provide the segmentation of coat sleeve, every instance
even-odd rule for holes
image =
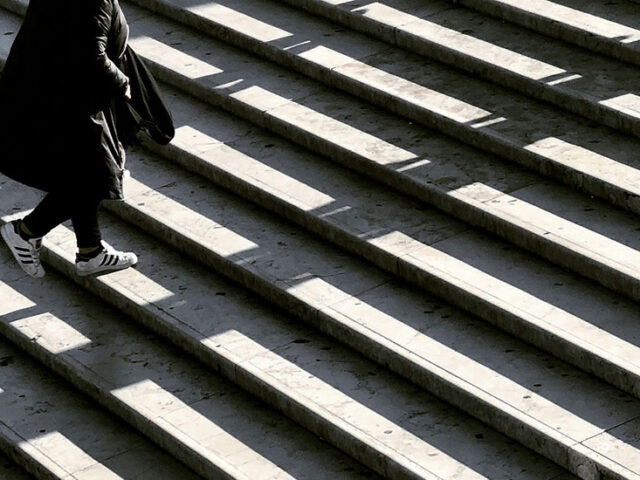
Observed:
[[[108,39],[115,7],[112,0],[83,0],[83,14],[77,25],[78,43],[80,56],[77,60],[83,68],[87,68],[86,72],[89,78],[96,80],[98,85],[115,94],[124,94],[129,81],[127,77],[108,56],[107,51]]]

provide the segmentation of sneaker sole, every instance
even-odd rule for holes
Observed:
[[[119,271],[135,266],[138,263],[136,262],[129,265],[115,266],[106,266],[95,269],[84,271],[86,270],[81,270],[76,267],[76,272],[78,276],[88,276],[100,273]]]

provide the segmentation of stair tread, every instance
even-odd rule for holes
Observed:
[[[479,296],[488,296],[498,303],[504,302],[539,326],[568,337],[588,350],[636,372],[640,366],[632,361],[638,357],[635,331],[629,319],[637,317],[631,302],[622,310],[619,298],[605,300],[600,296],[593,298],[593,285],[570,276],[521,253],[505,254],[506,246],[476,233],[465,233],[469,228],[410,199],[401,197],[338,167],[304,153],[280,140],[236,120],[237,138],[227,132],[232,120],[174,92],[168,96],[178,127],[175,151],[164,151],[169,157],[180,158],[185,152],[196,157],[188,166],[214,179],[222,172],[228,177],[216,180],[225,186],[236,185],[225,179],[231,177],[238,184],[235,190],[249,198],[261,194],[259,204],[275,203],[270,209],[278,212],[282,205],[291,209],[290,218],[302,211],[307,225],[316,222],[315,231],[323,231],[322,223],[350,236],[354,244],[360,239],[396,258],[417,258],[421,249],[434,255],[434,249],[452,252],[451,262],[458,258],[457,268],[444,269],[439,277],[485,291]],[[508,212],[510,221],[521,223],[531,222],[542,236],[563,236],[571,249],[597,250],[594,239],[600,241],[603,257],[613,258],[612,248],[636,252],[637,226],[634,218],[556,186],[540,183],[506,195],[484,200],[495,209],[496,205]],[[135,195],[152,185],[153,168],[141,163],[130,163],[135,178],[139,171],[139,186],[131,193]],[[555,228],[542,222],[545,216],[555,221]],[[463,243],[474,246],[468,249],[454,247]],[[590,261],[597,262],[597,255],[587,255]],[[332,231],[325,227],[324,235],[330,236]],[[579,223],[587,224],[591,230],[585,230]],[[470,281],[470,274],[482,281]],[[164,183],[159,180],[153,186]]]
[[[255,40],[260,44],[253,49],[277,49],[277,54],[264,54],[290,67],[317,70],[332,84],[353,92],[372,93],[366,97],[374,100],[382,95],[380,102],[428,124],[445,122],[444,129],[455,129],[465,141],[478,145],[500,155],[505,148],[522,156],[533,153],[542,160],[577,175],[614,185],[631,195],[639,194],[640,177],[637,171],[637,159],[633,153],[637,146],[637,141],[603,127],[599,128],[587,121],[507,91],[502,88],[459,73],[449,68],[433,63],[426,65],[424,59],[392,47],[359,59],[311,41],[308,46],[303,37],[288,41],[291,48],[274,43]],[[233,31],[239,30],[242,36],[253,34],[243,22],[234,23],[233,18],[218,14],[217,4],[209,10],[189,8],[189,13],[211,21],[212,25],[221,24]],[[328,23],[324,35],[332,35],[335,45],[348,45],[353,34],[344,32],[345,40],[339,43],[341,33]],[[186,15],[179,0],[165,4]],[[275,104],[269,103],[263,106],[265,110],[276,108]],[[301,43],[303,51],[297,55],[295,46]],[[373,42],[370,50],[375,51],[378,43]],[[314,24],[323,25],[319,19]]]
[[[42,366],[38,365],[3,339],[0,343],[0,356],[2,360],[2,369],[0,433],[4,447],[10,448],[13,458],[39,478],[46,472],[56,478],[75,479],[106,478],[148,479],[152,478],[163,479],[181,478],[192,480],[199,478],[148,441],[109,415],[80,393]],[[37,305],[26,306],[22,312],[7,312],[7,302],[11,304],[12,298],[3,294],[2,321],[7,323],[10,318],[18,324],[21,316],[35,314],[39,309]],[[32,477],[3,462],[0,477],[18,480]],[[6,257],[3,252],[1,270],[7,271]]]
[[[383,314],[384,322],[377,321],[386,331],[380,332],[377,325],[360,325],[348,312],[351,302],[364,292],[391,280],[367,266],[356,268],[357,263],[341,253],[335,254],[300,232],[293,237],[289,234],[291,227],[266,217],[263,213],[211,188],[204,181],[189,180],[173,169],[163,166],[160,170],[174,181],[172,185],[134,196],[127,201],[128,208],[135,211],[135,218],[123,213],[133,222],[142,225],[143,216],[152,216],[159,220],[163,233],[175,237],[180,232],[192,241],[205,245],[216,255],[226,257],[245,271],[267,281],[275,293],[291,295],[312,310],[318,310],[369,332],[376,340],[452,383],[457,385],[526,425],[533,426],[544,434],[567,446],[590,439],[613,427],[633,420],[640,412],[640,402],[620,396],[619,391],[591,380],[588,376],[566,366],[577,380],[570,390],[566,388],[567,378],[541,364],[535,365],[535,349],[530,355],[518,357],[525,363],[515,365],[506,350],[513,350],[514,340],[484,325],[478,326],[492,345],[480,349],[481,354],[493,356],[491,368],[461,353],[462,345],[451,348],[410,327],[401,328],[402,320],[391,323],[391,319]],[[508,376],[522,374],[525,365],[534,370],[541,385],[557,385],[542,393],[536,393]],[[640,454],[630,442],[621,458],[602,461],[612,470],[625,465],[632,471]],[[471,350],[477,352],[481,335],[475,331],[471,336],[463,335],[472,345]],[[563,407],[543,396],[548,395],[560,402],[553,390],[561,393]],[[425,317],[422,305],[415,307],[412,316]],[[416,338],[407,349],[407,330]],[[446,337],[459,339],[463,336],[450,330]],[[454,328],[452,319],[441,325],[445,329]],[[492,368],[509,368],[509,372],[496,373]],[[589,450],[588,457],[599,458],[598,452]],[[287,246],[277,244],[282,238],[287,238]],[[128,271],[121,276],[133,276],[135,271]],[[418,303],[423,294],[415,293]],[[471,321],[464,317],[463,323]]]
[[[192,361],[153,335],[131,325],[128,319],[97,302],[91,295],[81,291],[54,275],[48,275],[46,283],[38,283],[24,276],[11,282],[1,282],[1,297],[9,300],[3,307],[3,333],[12,328],[16,331],[14,340],[23,348],[30,348],[54,369],[80,378],[98,392],[106,403],[123,403],[128,415],[140,417],[138,424],[151,424],[163,430],[176,441],[238,478],[255,478],[254,473],[261,470],[262,478],[363,478],[369,475],[367,470],[264,406],[235,386]],[[237,317],[249,311],[254,319],[261,309],[242,309],[247,296],[241,294],[239,300],[225,302],[225,309]],[[154,283],[150,279],[139,284],[145,296],[171,293],[157,284],[155,292],[149,288]],[[210,314],[217,310],[213,307],[202,313],[209,324],[213,323]],[[162,263],[148,265],[163,278],[166,274],[159,271]],[[32,309],[31,304],[38,307],[27,316],[22,313]],[[164,298],[164,302],[175,302],[175,298]],[[228,286],[223,284],[215,286],[224,290]],[[170,442],[161,437],[155,441]]]
[[[287,396],[301,402],[317,415],[326,417],[384,450],[383,445],[395,455],[420,461],[423,476],[434,468],[446,478],[464,472],[463,478],[511,478],[525,466],[532,478],[552,478],[562,471],[536,457],[536,468],[529,464],[535,458],[500,435],[386,372],[382,368],[362,359],[307,327],[297,324],[264,306],[249,293],[242,291],[203,269],[117,223],[105,224],[105,234],[110,238],[118,238],[142,254],[139,268],[87,280],[126,297],[122,302],[143,304],[165,323],[175,324],[190,336],[191,342],[218,353],[233,362],[238,378],[242,369],[254,374],[270,388],[279,388]],[[152,370],[159,370],[165,347],[144,339],[127,325],[104,320],[91,306],[91,319],[80,324],[73,320],[77,314],[64,316],[95,345],[87,352],[73,350],[64,353],[115,386],[119,398],[131,401],[146,392],[151,399],[141,402],[149,409],[160,409],[148,383],[150,378],[170,392],[180,392],[190,370],[200,371],[174,358],[169,362],[170,374],[159,381]],[[64,227],[52,232],[53,249],[60,249],[66,262],[72,257],[70,233]],[[34,321],[29,335],[40,335],[38,343],[53,343],[58,332]],[[185,403],[194,406],[208,401],[190,403],[184,395],[201,395],[203,387],[193,387],[176,394]],[[189,418],[181,408],[162,415],[166,420]],[[21,286],[30,281],[24,280],[9,283],[11,288],[21,291]],[[76,309],[87,309],[80,300],[66,302]],[[196,408],[205,415],[215,410],[210,405]],[[37,294],[39,301],[45,301],[52,296],[45,291]],[[508,462],[493,462],[495,456],[509,458]],[[477,446],[476,434],[484,438],[482,444]],[[298,456],[299,468],[304,468],[304,459]],[[71,291],[65,294],[72,299],[79,295]],[[283,421],[272,422],[283,430]],[[233,403],[241,403],[236,392]],[[205,393],[213,391],[213,387],[205,387]],[[251,421],[256,421],[256,414],[250,414]],[[204,383],[202,372],[197,380]],[[337,472],[327,471],[328,478]],[[211,312],[217,313],[213,322]],[[461,444],[469,446],[459,450]]]
[[[462,4],[520,24],[551,36],[556,36],[584,47],[640,64],[640,57],[637,42],[640,37],[640,32],[637,28],[640,19],[636,0],[611,2],[606,0],[583,2],[579,0],[534,0],[525,4],[512,0],[462,0]]]

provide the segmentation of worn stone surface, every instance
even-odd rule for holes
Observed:
[[[178,442],[189,448],[199,449],[199,454],[218,464],[228,463],[231,472],[251,476],[243,465],[248,462],[260,464],[266,478],[333,478],[347,475],[357,478],[368,475],[366,471],[255,401],[236,387],[218,378],[195,363],[184,360],[183,356],[157,338],[134,327],[126,318],[118,319],[114,312],[87,297],[88,293],[75,289],[51,273],[44,284],[40,285],[29,278],[24,277],[1,286],[3,332],[13,328],[23,345],[32,342],[31,348],[56,370],[64,368],[97,390],[97,399],[109,405],[118,414],[128,411],[130,416],[140,417],[135,425],[165,445]],[[32,424],[34,429],[48,428],[36,417],[30,416],[28,425],[20,414],[24,408],[18,404],[11,410],[5,408],[8,426],[26,428]],[[85,422],[72,422],[72,415],[58,421],[68,430],[72,428],[77,435],[89,435]],[[119,443],[111,442],[109,448],[98,445],[92,451],[100,451],[99,461],[115,457]],[[133,453],[122,459],[129,471],[145,460],[145,454],[136,459]],[[232,314],[221,318],[233,320],[233,310],[247,310],[243,303],[226,300],[225,304]],[[145,422],[160,427],[166,435],[151,434],[144,427]],[[213,316],[221,315],[220,307],[206,309],[210,324]],[[71,473],[88,469],[92,465],[83,463],[76,466]],[[81,460],[70,448],[63,448],[70,459]],[[45,436],[34,445],[49,445],[50,439]],[[123,411],[112,405],[121,401],[125,406]],[[88,448],[88,440],[82,440],[82,448]],[[212,300],[224,297],[211,294]],[[215,290],[230,288],[224,285]],[[136,475],[144,473],[140,467]]]
[[[141,475],[150,475],[167,480],[177,475],[181,478],[196,480],[196,476],[149,442],[115,419],[111,418],[83,395],[46,369],[36,364],[23,353],[10,346],[3,340],[0,349],[0,367],[2,371],[2,383],[0,387],[2,407],[1,427],[3,440],[14,449],[13,455],[39,477],[40,473],[47,471],[59,478],[71,476],[82,479],[87,471],[99,472],[102,478],[137,478]],[[12,295],[8,295],[3,287],[2,298],[2,320],[7,321],[7,310],[18,316],[36,315],[37,305],[29,302],[20,308]],[[16,470],[12,465],[4,461],[0,475],[16,475],[1,478],[13,479],[30,478]],[[39,288],[32,281],[31,288]]]
[[[184,25],[196,26],[206,36],[128,5],[133,44],[163,80],[199,98],[189,100],[176,91],[166,90],[179,127],[175,141],[166,150],[135,148],[129,156],[128,200],[106,208],[178,249],[173,253],[108,216],[105,231],[113,244],[142,252],[140,267],[78,283],[222,373],[238,386],[231,386],[134,327],[122,326],[100,305],[88,306],[54,274],[37,290],[5,256],[0,263],[3,283],[5,334],[97,398],[181,459],[186,454],[198,471],[213,475],[208,462],[231,475],[268,478],[366,476],[371,473],[294,426],[283,442],[280,416],[237,389],[242,387],[377,472],[395,478],[564,478],[562,469],[525,450],[318,333],[313,326],[373,359],[586,479],[602,474],[636,479],[640,462],[635,426],[640,415],[639,401],[547,354],[557,355],[629,392],[638,393],[637,307],[632,303],[396,192],[361,179],[363,173],[543,256],[634,297],[638,241],[633,217],[457,143],[459,139],[520,163],[543,160],[539,170],[546,174],[568,173],[570,183],[633,211],[637,176],[637,141],[363,36],[274,3],[226,0],[212,4],[162,0],[144,3]],[[349,15],[387,40],[402,33],[442,42],[442,46],[560,90],[632,117],[638,107],[629,68],[604,59],[599,70],[588,54],[570,55],[571,49],[503,25],[443,3],[394,0],[381,4],[336,1],[343,22]],[[73,279],[74,239],[63,226],[47,237],[46,263]],[[0,212],[5,222],[33,207],[40,195],[2,178]],[[394,278],[398,274],[546,350],[531,347]],[[67,453],[69,467],[85,479],[109,473],[110,465]],[[5,57],[20,20],[6,13],[1,16],[0,57]],[[63,306],[22,318],[20,302],[43,304],[53,297],[66,299]],[[369,101],[458,137],[448,139],[365,103]],[[69,452],[48,437],[35,440],[32,452],[47,447]],[[253,126],[202,106],[200,100],[250,120]],[[340,162],[359,173],[347,172],[307,152],[305,148]],[[134,468],[136,452],[124,452],[121,468]],[[242,291],[213,276],[220,272],[249,289]],[[208,36],[254,52],[268,61],[246,55]],[[295,147],[258,129],[260,125],[299,144]],[[27,2],[6,0],[3,4],[20,13]],[[256,294],[283,308],[287,313],[266,307]],[[336,92],[336,88],[359,95],[358,100]],[[312,9],[319,1],[305,0],[302,6]],[[563,73],[576,71],[583,77],[565,78]],[[241,196],[221,192],[211,181]]]
[[[270,202],[277,201],[300,208],[335,226],[353,237],[367,239],[369,244],[398,257],[464,231],[451,222],[440,223],[439,216],[411,202],[383,192],[370,184],[363,184],[355,176],[305,155],[272,138],[260,139],[258,132],[231,142],[223,148],[215,144],[217,123],[210,122],[205,135],[189,127],[184,130],[186,135],[197,135],[202,144],[213,144],[212,150],[188,147],[188,136],[177,141],[181,148],[248,184],[258,193],[267,191]],[[473,247],[455,249],[455,257],[490,274],[476,286],[498,302],[504,301],[536,324],[562,335],[574,331],[574,341],[590,350],[596,346],[601,355],[611,359],[612,354],[634,371],[628,360],[636,357],[632,307],[623,310],[609,306],[621,300],[595,301],[587,286],[561,272],[552,270],[526,256],[513,255],[505,257],[505,245],[495,245],[493,240],[472,234]],[[637,231],[632,215],[611,210],[601,203],[547,184],[539,183],[502,196],[495,189],[478,184],[451,193],[457,196],[468,197],[484,203],[486,210],[496,215],[507,215],[510,222],[525,226],[528,231],[546,238],[551,232],[574,251],[590,250],[589,258],[596,259],[596,251],[609,258],[618,250],[634,255],[637,247]],[[488,286],[490,277],[510,283],[510,294]],[[464,263],[460,263],[456,281],[473,284],[464,272]],[[504,272],[517,270],[528,283],[514,282],[513,274],[505,276]],[[560,286],[576,282],[585,286],[565,292]],[[176,99],[177,111],[187,111],[184,104]],[[621,269],[633,268],[633,263],[621,262]],[[607,369],[602,377],[611,380],[611,372]],[[368,257],[383,266],[385,260]],[[602,245],[589,241],[589,237],[598,239]],[[486,259],[482,265],[478,265],[477,258]],[[318,203],[311,205],[302,201],[312,202],[315,197]],[[584,366],[583,360],[574,359],[579,365]],[[568,359],[576,352],[566,352]],[[608,336],[604,331],[617,332]],[[227,179],[219,182],[226,186]]]
[[[107,222],[107,236],[127,241],[128,246],[146,254],[138,269],[107,276],[129,291],[132,299],[145,298],[183,322],[193,333],[195,340],[236,355],[237,370],[247,369],[279,388],[283,394],[296,398],[313,411],[331,413],[337,422],[346,422],[344,430],[362,429],[362,433],[396,451],[389,456],[407,455],[411,458],[428,453],[420,462],[423,467],[456,478],[512,478],[515,472],[522,472],[523,478],[553,478],[560,471],[545,462],[531,462],[525,450],[518,449],[500,436],[405,383],[399,381],[378,367],[362,360],[307,328],[298,326],[279,316],[271,314],[265,307],[234,287],[203,273],[201,268],[188,265],[177,256],[152,245],[147,239]],[[221,448],[235,459],[238,453],[229,442],[207,443],[221,434],[208,430],[206,419],[215,417],[221,422],[223,410],[234,418],[241,402],[239,395],[227,392],[225,398],[233,403],[212,403],[213,390],[201,401],[202,389],[180,387],[187,377],[193,377],[195,367],[179,366],[183,363],[173,359],[167,375],[160,372],[167,347],[156,346],[135,336],[134,329],[125,324],[111,325],[101,318],[98,307],[92,307],[93,314],[86,320],[71,312],[63,318],[92,342],[64,353],[115,387],[114,395],[126,402],[132,402],[151,419],[157,415],[177,429],[190,429],[190,436],[217,451]],[[52,343],[45,337],[61,333],[58,329],[42,329],[45,325],[34,319],[20,329],[27,335],[39,334],[38,344],[45,345]],[[10,285],[24,295],[33,281],[24,280]],[[373,428],[370,418],[375,418],[384,430],[381,436],[367,429]],[[43,302],[52,295],[40,290],[28,296]],[[70,309],[83,309],[82,301],[65,300]],[[297,452],[297,468],[311,468]],[[149,286],[157,282],[155,300]],[[460,451],[455,448],[465,441],[469,446]],[[509,462],[494,462],[496,457],[509,458]],[[264,433],[243,438],[264,438]],[[257,413],[246,421],[257,422]],[[478,435],[484,440],[477,445]],[[275,423],[282,429],[282,421]]]
[[[328,251],[310,253],[311,241],[299,235],[285,245],[280,244],[285,232],[272,231],[265,219],[254,216],[248,221],[249,210],[242,206],[242,213],[234,208],[229,198],[212,211],[210,206],[218,203],[211,190],[208,197],[201,196],[206,187],[190,188],[182,194],[184,182],[178,181],[176,185],[153,193],[152,198],[145,198],[143,209],[147,215],[168,218],[168,207],[176,210],[171,215],[173,221],[185,222],[172,225],[190,237],[208,238],[202,245],[210,242],[212,229],[222,231],[221,241],[210,245],[216,255],[225,255],[235,263],[239,263],[258,277],[287,289],[288,293],[318,309],[324,305],[344,315],[340,308],[336,307],[345,295],[359,298],[359,293],[379,284],[379,280],[368,280],[369,274],[352,272],[346,258],[330,260],[331,256]],[[617,401],[617,394],[613,392],[600,413],[589,414],[581,411],[586,392],[576,386],[570,390],[576,393],[576,400],[566,403],[579,409],[573,411],[541,397],[531,408],[520,404],[528,397],[533,398],[530,391],[498,377],[489,369],[485,381],[481,369],[476,371],[461,358],[459,349],[454,348],[437,354],[436,369],[444,368],[459,379],[466,378],[470,385],[491,384],[489,391],[502,393],[496,395],[511,408],[535,416],[536,421],[559,433],[560,437],[567,435],[569,443],[596,435],[599,431],[633,418],[640,412],[628,411],[629,406],[622,401],[619,405],[625,411],[620,418],[611,418],[611,423],[603,419],[613,413],[609,400]],[[254,247],[233,251],[224,246],[230,233]],[[407,351],[416,352],[419,348],[429,353],[427,359],[435,354],[433,341],[419,336],[424,345],[414,344]],[[528,297],[521,308],[524,313],[532,302],[541,306],[538,316],[547,315],[553,307]],[[199,217],[199,221],[187,220],[194,210],[215,212],[215,222]],[[402,328],[395,328],[390,338],[375,329],[375,334],[396,345],[406,345],[406,339],[398,340],[395,336]],[[598,427],[583,416],[604,422],[610,426]],[[486,347],[486,351],[504,352],[508,347]],[[599,403],[592,396],[587,408],[595,408]],[[506,295],[503,302],[518,301],[518,297]],[[471,281],[478,289],[484,283]],[[565,394],[565,385],[559,384],[558,388]],[[466,246],[464,252],[478,252]],[[504,365],[506,360],[500,359],[496,364]],[[542,367],[543,375],[548,375],[546,367]],[[358,277],[357,287],[352,281]],[[455,270],[447,273],[455,276]],[[452,242],[451,238],[441,243]],[[479,340],[473,336],[474,344]],[[140,199],[132,199],[132,204]],[[232,233],[223,231],[229,228]],[[163,199],[166,195],[172,199]]]

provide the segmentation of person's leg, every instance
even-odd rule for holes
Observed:
[[[19,229],[22,236],[29,238],[39,238],[44,236],[58,225],[71,218],[73,201],[68,198],[64,195],[59,193],[48,193],[32,212],[19,222]]]
[[[98,199],[94,200],[86,200],[79,203],[72,213],[71,219],[76,237],[78,250],[81,255],[90,254],[102,248],[102,237],[98,220],[98,211],[101,200]]]

